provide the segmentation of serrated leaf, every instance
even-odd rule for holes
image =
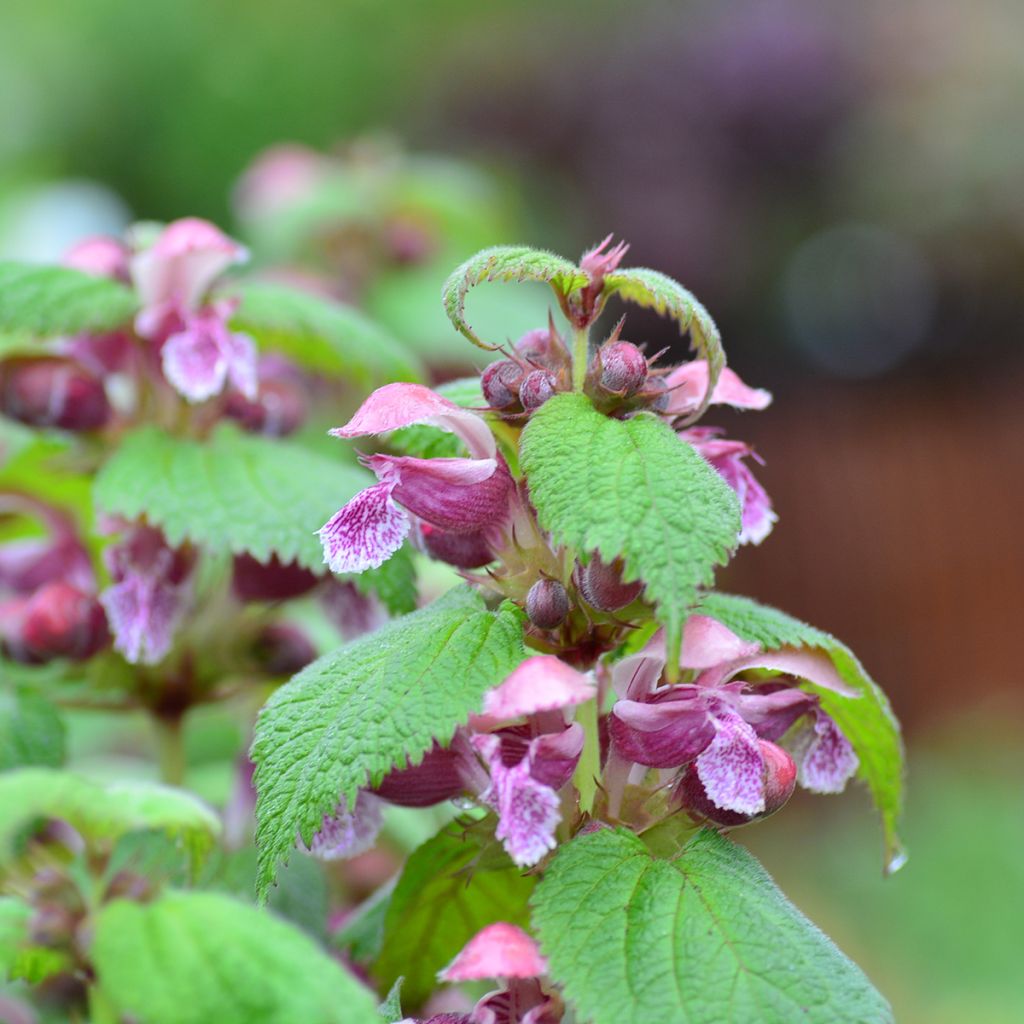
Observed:
[[[299,834],[307,844],[343,795],[351,803],[360,787],[380,780],[389,769],[419,760],[436,738],[444,743],[481,703],[484,693],[504,679],[524,657],[521,613],[509,604],[491,613],[476,592],[460,586],[433,604],[318,659],[273,694],[258,718],[251,756],[257,767],[257,844],[261,855],[256,887],[262,899],[273,879],[277,862],[288,855]]]
[[[361,593],[375,595],[392,616],[406,615],[416,610],[417,601],[416,567],[408,546],[404,546],[379,567],[351,576],[352,581]]]
[[[691,293],[675,280],[660,272],[645,268],[629,268],[613,272],[605,277],[604,296],[616,295],[625,300],[653,310],[676,321],[682,335],[689,331],[693,349],[708,362],[709,378],[707,391],[700,405],[688,419],[694,422],[706,409],[716,382],[725,364],[725,355],[717,327],[707,310]]]
[[[0,263],[0,331],[26,332],[40,337],[112,330],[129,323],[139,305],[132,290],[116,280],[94,276],[68,267],[33,265],[6,261]]]
[[[900,729],[887,697],[867,673],[849,648],[833,636],[778,610],[739,596],[713,593],[704,596],[698,612],[720,621],[744,640],[759,643],[766,651],[785,646],[820,648],[828,654],[841,678],[862,696],[854,700],[833,691],[807,684],[818,696],[825,711],[834,719],[856,750],[860,761],[858,776],[867,784],[882,818],[885,841],[885,862],[888,871],[898,866],[904,857],[896,829],[902,809],[904,758]]]
[[[215,893],[169,891],[156,901],[143,905],[120,900],[107,904],[97,914],[91,956],[101,993],[116,1015],[152,1024],[380,1024],[373,994],[305,934],[268,913]]]
[[[533,921],[553,979],[561,984],[579,1019],[598,1024],[791,1024],[890,1024],[892,1011],[861,971],[785,898],[751,854],[713,831],[702,831],[675,861],[655,860],[639,838],[623,830],[604,830],[577,838],[561,848],[535,892]]]
[[[417,360],[381,327],[352,307],[282,285],[263,283],[250,283],[230,290],[242,300],[232,319],[233,326],[251,335],[261,347],[279,352],[311,370],[338,374],[364,385],[396,380],[416,381],[422,378],[422,370]]]
[[[231,425],[223,423],[206,442],[171,436],[154,427],[145,427],[128,436],[98,474],[93,492],[98,510],[132,520],[144,514],[150,522],[161,527],[172,546],[187,540],[216,552],[247,553],[264,562],[274,553],[284,562],[294,561],[311,570],[323,569],[323,551],[315,531],[358,491],[373,482],[372,476],[356,466],[345,464],[286,441],[242,433]]]
[[[45,768],[22,768],[0,775],[0,862],[12,856],[21,831],[37,819],[56,819],[66,821],[87,840],[110,844],[129,833],[143,831],[161,832],[180,843],[193,865],[197,865],[213,846],[220,831],[220,820],[214,812],[191,793],[154,783],[120,782],[102,786],[73,774]]]
[[[679,439],[667,424],[645,413],[624,421],[602,416],[582,394],[557,394],[532,415],[521,439],[521,460],[541,525],[560,542],[583,552],[599,551],[606,562],[623,556],[626,580],[643,579],[646,598],[657,606],[658,617],[666,629],[669,664],[676,664],[682,624],[700,586],[710,585],[716,564],[724,564],[735,545],[740,525],[739,507],[733,491],[692,446]]]
[[[391,987],[386,997],[378,1006],[378,1011],[382,1018],[389,1024],[400,1024],[404,1017],[401,995],[404,978],[399,976]]]
[[[372,972],[382,986],[388,986],[404,975],[403,993],[408,1006],[420,1006],[437,986],[436,976],[482,927],[500,920],[527,927],[529,919],[528,900],[534,886],[534,878],[523,874],[508,859],[476,865],[482,851],[476,836],[453,823],[412,853],[405,866],[386,912],[382,952]]]
[[[475,345],[487,349],[495,348],[481,340],[465,318],[466,295],[471,288],[485,281],[522,282],[527,281],[546,282],[564,296],[576,288],[586,285],[588,278],[581,270],[568,260],[549,252],[520,246],[500,246],[480,251],[453,271],[443,286],[442,299],[445,311],[455,328]]]
[[[0,772],[23,766],[38,766],[57,767],[63,763],[65,733],[63,721],[52,703],[39,694],[25,688],[13,686],[0,689]]]

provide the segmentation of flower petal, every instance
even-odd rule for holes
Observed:
[[[663,633],[659,630],[642,651],[623,658],[612,667],[612,682],[615,693],[623,699],[640,700],[655,689],[665,666]]]
[[[451,982],[469,981],[493,978],[512,978],[525,979],[545,974],[548,969],[546,961],[541,955],[537,944],[529,935],[517,926],[503,922],[497,922],[484,928],[473,937],[449,965],[438,974],[439,980]]]
[[[664,378],[669,390],[669,405],[666,411],[671,415],[685,415],[697,409],[707,388],[709,374],[707,361],[703,360],[693,360],[674,369]],[[726,367],[721,371],[711,398],[711,404],[726,404],[735,408],[762,410],[772,402],[772,394],[766,390],[751,388],[744,384],[735,372]]]
[[[201,402],[220,392],[224,386],[228,371],[228,364],[214,335],[199,324],[190,324],[186,329],[169,337],[161,351],[162,370],[169,383],[191,403]]]
[[[523,662],[498,686],[487,692],[484,699],[483,713],[470,721],[477,730],[494,729],[498,725],[538,712],[570,707],[591,699],[596,694],[596,687],[590,677],[574,669],[553,655],[536,655]]]
[[[851,698],[859,698],[860,693],[842,679],[828,653],[819,649],[786,647],[775,651],[761,652],[730,667],[730,677],[754,668],[780,672],[806,680],[818,686]]]
[[[765,810],[764,778],[765,768],[755,732],[738,714],[727,711],[714,715],[716,732],[711,744],[696,760],[697,774],[708,796],[717,807],[745,814],[757,814]]]
[[[228,378],[235,389],[252,402],[257,398],[258,390],[257,356],[255,344],[249,335],[236,332],[226,332],[222,344],[222,349],[226,362]]]
[[[610,735],[616,751],[629,760],[649,767],[662,768],[675,768],[691,761],[705,750],[716,736],[715,724],[709,712],[708,703],[698,687],[680,686],[664,691],[660,698],[647,702],[620,700],[614,706],[609,721]]]
[[[692,615],[687,619],[684,629],[680,660],[681,668],[703,670],[740,658],[750,658],[759,648],[758,644],[744,641],[718,621],[703,615]]]
[[[332,815],[325,816],[320,829],[313,837],[308,849],[313,856],[320,860],[329,861],[352,858],[372,848],[383,823],[380,799],[362,790],[357,797],[354,809],[349,812],[346,802],[342,800]]]
[[[368,397],[347,424],[329,431],[334,436],[350,438],[384,433],[415,424],[425,423],[455,434],[465,442],[471,454],[478,459],[494,459],[496,452],[496,442],[486,423],[479,415],[458,406],[422,385],[407,383],[392,383],[376,390]]]
[[[114,645],[130,663],[155,664],[161,660],[170,648],[174,634],[184,611],[185,589],[159,579],[150,579],[138,574],[129,574],[124,580],[109,587],[100,596],[114,639]]]
[[[410,528],[409,516],[392,501],[393,482],[385,481],[361,491],[354,497],[318,531],[324,550],[324,560],[333,573],[356,573],[378,567],[400,548]]]
[[[819,710],[812,725],[807,726],[793,741],[793,755],[798,765],[798,781],[804,788],[817,793],[838,793],[843,791],[847,782],[857,771],[859,759],[851,744],[830,716]]]

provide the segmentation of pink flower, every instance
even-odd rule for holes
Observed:
[[[464,441],[472,457],[426,459],[377,455],[364,459],[380,482],[358,493],[318,531],[324,548],[324,559],[333,572],[350,573],[378,567],[400,547],[411,527],[410,513],[434,528],[457,534],[472,534],[501,525],[507,517],[514,486],[488,426],[478,415],[459,407],[421,385],[398,383],[382,387],[370,395],[346,426],[331,431],[332,435],[348,438],[379,434],[422,422],[456,434]]]
[[[104,553],[105,562],[115,582],[100,595],[115,641],[115,646],[129,662],[153,664],[161,660],[169,650],[176,630],[184,613],[190,590],[189,580],[193,564],[193,558],[183,550],[175,550],[168,546],[160,529],[136,524],[129,527],[124,538]]]
[[[788,648],[768,653],[739,639],[722,625],[704,616],[691,616],[686,625],[680,666],[700,671],[693,683],[659,687],[665,656],[659,635],[642,651],[619,662],[613,670],[613,681],[620,698],[611,711],[610,732],[615,751],[622,757],[650,767],[673,768],[695,762],[696,772],[707,795],[717,807],[749,816],[765,810],[765,763],[760,742],[780,739],[801,718],[809,722],[793,742],[801,783],[818,792],[840,792],[856,769],[858,761],[852,747],[813,695],[784,683],[751,684],[732,681],[743,672],[754,668],[780,672],[850,696],[857,696],[841,679],[826,653]]]
[[[168,382],[191,403],[201,402],[221,392],[228,382],[249,400],[255,400],[257,392],[256,349],[249,335],[230,331],[226,323],[236,304],[227,299],[185,316],[182,328],[168,337],[161,350],[162,370]]]
[[[235,189],[234,198],[240,213],[247,218],[261,217],[277,213],[304,198],[324,179],[329,170],[328,161],[313,149],[299,144],[286,143],[273,146],[259,154],[242,176]]]
[[[353,808],[349,810],[345,801],[341,801],[333,813],[324,817],[320,829],[313,837],[308,850],[315,858],[327,861],[351,858],[372,849],[383,823],[380,800],[369,792],[360,791]]]
[[[200,308],[208,291],[217,278],[231,266],[249,258],[245,248],[225,235],[211,223],[197,218],[186,218],[169,223],[150,247],[135,254],[130,261],[131,276],[143,307],[136,320],[136,329],[142,337],[155,338],[169,315],[183,316]]]
[[[668,389],[668,405],[665,411],[668,416],[687,416],[698,408],[706,391],[709,377],[708,363],[704,360],[692,360],[673,369],[664,379]],[[766,390],[751,388],[745,384],[735,372],[725,366],[720,374],[711,397],[711,404],[726,404],[738,409],[763,410],[772,402],[772,394]]]
[[[91,236],[79,242],[66,253],[62,261],[64,265],[95,276],[111,278],[125,282],[129,281],[129,254],[127,246],[119,239],[107,236]]]
[[[778,518],[767,493],[751,471],[744,460],[749,456],[760,461],[752,449],[742,442],[724,439],[716,436],[719,432],[718,428],[708,427],[698,427],[679,433],[681,438],[694,446],[699,453],[710,463],[735,492],[740,502],[742,519],[738,543],[760,544],[771,531]]]

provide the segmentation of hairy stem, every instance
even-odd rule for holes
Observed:
[[[597,699],[593,699],[579,706],[577,710],[576,720],[584,727],[585,736],[583,749],[572,779],[579,793],[580,810],[588,814],[592,810],[600,773],[600,743],[598,727],[599,711]]]
[[[181,786],[184,781],[186,765],[183,730],[181,716],[155,718],[154,722],[157,736],[158,754],[161,780],[168,785]]]
[[[573,328],[573,389],[577,392],[582,392],[589,360],[589,328]]]

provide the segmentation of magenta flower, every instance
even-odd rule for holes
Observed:
[[[380,566],[401,546],[411,527],[410,514],[430,526],[455,534],[475,534],[501,525],[508,517],[514,484],[487,425],[478,415],[459,407],[421,385],[398,383],[382,387],[370,395],[346,426],[330,431],[335,436],[350,438],[379,434],[422,422],[456,434],[465,442],[471,457],[426,459],[377,455],[364,459],[380,481],[356,495],[318,531],[324,548],[324,559],[333,572],[353,573]]]
[[[169,650],[176,630],[184,613],[189,595],[193,558],[186,551],[169,547],[159,529],[136,524],[129,527],[124,538],[104,552],[105,561],[114,582],[100,596],[115,640],[114,645],[130,663],[153,664],[161,660]]]
[[[853,697],[857,695],[841,680],[826,653],[787,648],[769,653],[744,642],[720,624],[703,616],[692,616],[686,624],[680,666],[700,672],[693,683],[658,686],[665,659],[661,638],[657,635],[644,651],[622,660],[613,670],[613,681],[619,697],[610,716],[610,732],[615,751],[624,758],[649,767],[674,768],[695,762],[696,772],[709,798],[720,808],[752,816],[765,810],[765,764],[759,740],[778,741],[802,718],[806,723],[791,741],[802,785],[817,792],[840,792],[857,768],[857,757],[850,744],[813,695],[784,683],[751,684],[733,680],[744,671],[758,669],[780,672]]]
[[[767,493],[744,461],[749,456],[760,461],[752,449],[742,442],[724,439],[717,436],[719,428],[707,427],[696,427],[680,433],[681,438],[694,446],[699,453],[709,462],[736,493],[741,507],[741,530],[738,536],[738,543],[760,544],[769,534],[778,518]]]
[[[249,258],[245,248],[225,235],[211,223],[197,218],[186,218],[169,223],[150,247],[135,254],[130,260],[130,273],[143,307],[136,320],[136,329],[141,336],[156,339],[168,318],[197,311],[214,281],[231,266]]]
[[[700,405],[707,388],[709,376],[708,363],[704,360],[693,360],[677,367],[668,373],[664,379],[668,390],[668,404],[665,413],[674,416],[685,416],[694,412]],[[738,409],[763,410],[772,402],[772,394],[766,390],[752,388],[746,385],[734,371],[725,366],[720,374],[711,397],[711,404],[726,404]]]
[[[170,335],[161,348],[162,371],[170,384],[191,403],[201,402],[221,392],[228,382],[247,399],[255,400],[257,393],[257,369],[255,344],[248,335],[229,330],[227,322],[237,303],[231,300],[223,300],[186,315],[181,329]]]
[[[125,282],[129,281],[129,251],[126,245],[119,239],[107,236],[91,236],[79,242],[68,251],[61,262],[66,266],[77,269],[94,276],[111,278]]]

